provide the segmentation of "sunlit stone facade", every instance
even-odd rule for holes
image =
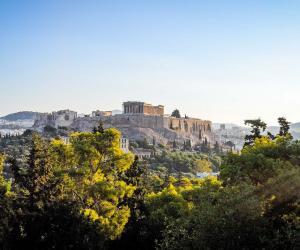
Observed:
[[[124,102],[123,105],[123,113],[126,114],[137,114],[152,115],[156,115],[163,116],[164,114],[164,106],[160,105],[156,106],[151,105],[144,102]]]

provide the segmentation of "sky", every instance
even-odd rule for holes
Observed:
[[[170,113],[176,108],[188,116],[211,120],[215,122],[230,122],[240,124],[246,119],[260,118],[272,125],[276,124],[277,117],[282,116],[293,122],[300,122],[300,1],[294,0],[134,0],[46,0],[40,1],[26,0],[0,0],[0,115],[26,110],[46,112],[68,108],[85,114],[97,109],[104,110],[121,109],[124,101],[144,101],[155,105],[160,104],[165,106],[166,113]]]

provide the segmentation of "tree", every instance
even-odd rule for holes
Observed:
[[[13,190],[11,197],[6,197],[0,201],[1,213],[1,225],[7,225],[4,236],[1,232],[3,228],[0,228],[0,245],[5,249],[51,249],[62,248],[66,249],[76,247],[83,248],[100,247],[102,238],[97,227],[81,213],[76,203],[67,202],[62,194],[62,179],[56,166],[55,157],[54,159],[49,142],[43,139],[38,134],[33,134],[30,149],[30,153],[25,162],[15,158],[9,160],[14,175]]]
[[[103,123],[104,122],[100,121],[98,127],[94,127],[93,129],[93,133],[98,133],[96,132],[103,133],[104,132]]]
[[[14,175],[13,191],[15,199],[6,200],[0,199],[1,223],[11,225],[11,228],[0,227],[0,238],[9,248],[18,249],[22,247],[30,249],[80,248],[87,249],[102,248],[104,242],[120,236],[130,216],[130,205],[127,201],[134,193],[135,189],[133,176],[134,170],[131,174],[126,172],[131,167],[134,158],[131,153],[126,154],[119,147],[120,133],[115,128],[91,133],[76,133],[71,135],[70,143],[66,144],[61,140],[55,139],[50,142],[35,134],[32,139],[30,153],[25,163],[13,157],[10,162]],[[124,174],[129,177],[124,180]],[[11,215],[8,211],[13,211]]]
[[[230,148],[232,152],[235,147],[235,144],[231,141],[226,141],[225,145],[230,147]]]
[[[57,129],[54,127],[48,125],[44,127],[44,132],[50,135],[51,136],[56,136],[57,134]]]
[[[218,141],[215,141],[214,148],[214,150],[216,154],[220,154],[221,153],[221,149],[220,145]]]
[[[11,220],[14,216],[14,211],[12,206],[12,202],[10,190],[11,184],[10,182],[6,181],[3,175],[3,166],[5,158],[4,155],[0,154],[0,215],[1,213],[0,220],[0,248],[3,249],[9,249],[9,245],[7,243],[7,239],[9,235],[10,230],[12,229],[11,224]]]
[[[208,153],[211,151],[209,143],[206,137],[204,137],[204,139],[201,144],[201,152]]]
[[[212,163],[206,159],[199,159],[197,160],[196,161],[196,170],[199,172],[210,172],[208,173],[212,172]]]
[[[171,115],[172,117],[181,118],[180,111],[177,109],[175,109],[172,113]]]
[[[168,224],[172,221],[176,221],[188,215],[190,208],[188,202],[184,199],[182,193],[176,188],[171,184],[160,192],[151,194],[147,196],[145,201],[147,213],[148,213],[147,222],[146,240],[150,246],[146,246],[146,249],[155,249],[156,242],[163,240],[163,235],[162,233]],[[183,186],[179,188],[184,188]]]
[[[260,120],[262,119],[257,119],[255,120],[245,120],[245,125],[250,125],[252,129],[250,135],[246,135],[245,138],[245,146],[252,145],[254,142],[256,138],[261,138],[261,132],[266,130],[267,124],[262,121]]]
[[[148,167],[138,161],[137,155],[134,162],[130,168],[125,172],[122,178],[126,183],[128,185],[132,185],[137,186],[132,196],[124,200],[124,203],[127,204],[131,211],[131,215],[127,224],[120,238],[115,240],[108,243],[109,249],[145,249],[146,243],[143,235],[146,231],[145,227],[147,218],[145,206],[145,196],[147,193],[147,182],[149,181],[148,174]]]
[[[81,213],[80,208],[77,203],[67,202],[55,202],[46,204],[42,209],[31,209],[29,210],[21,204],[20,200],[13,204],[13,209],[14,213],[10,216],[8,232],[3,243],[7,247],[3,249],[103,249],[104,237],[99,230],[97,223],[93,222]]]
[[[280,126],[279,132],[279,136],[289,136],[287,135],[291,136],[290,131],[289,133],[290,128],[290,124],[292,124],[286,120],[287,119],[283,117],[279,117],[278,120],[278,122]]]
[[[142,139],[144,140],[137,140],[136,143],[139,148],[148,149],[153,149],[153,146],[149,144],[149,143],[147,139],[147,138]]]
[[[246,183],[254,188],[254,192],[258,197],[263,208],[262,218],[258,218],[260,222],[264,221],[268,230],[261,233],[265,240],[260,242],[261,246],[265,246],[265,248],[280,249],[284,248],[293,249],[297,241],[297,232],[300,226],[297,214],[299,213],[300,195],[299,191],[300,187],[300,176],[299,161],[298,157],[300,150],[300,146],[299,142],[290,140],[289,134],[286,137],[282,136],[277,137],[273,140],[266,136],[256,139],[253,145],[246,146],[240,154],[228,154],[225,158],[221,168],[221,172],[220,176],[225,186],[240,186]]]
[[[186,139],[185,146],[185,150],[191,151],[192,149],[191,141],[189,138],[187,141]]]
[[[162,240],[158,242],[158,249],[260,249],[262,245],[260,239],[262,232],[265,228],[264,223],[260,218],[262,210],[257,196],[253,195],[252,189],[248,187],[240,188],[233,188],[219,189],[221,185],[215,184],[209,184],[208,182],[201,186],[182,192],[183,199],[193,204],[190,210],[186,215],[179,218],[167,221],[163,230]]]
[[[27,158],[25,165],[21,162],[15,159],[10,160],[12,170],[14,174],[15,180],[15,184],[22,194],[28,201],[29,206],[33,207],[37,207],[41,208],[48,202],[57,198],[58,192],[56,188],[60,180],[55,179],[54,172],[55,172],[54,165],[49,147],[49,143],[43,139],[38,134],[34,134],[32,137],[31,147],[29,156]]]
[[[174,139],[172,144],[173,150],[176,150],[177,148],[177,143],[175,139]]]
[[[57,162],[61,169],[65,169],[66,174],[64,177],[64,189],[68,198],[80,205],[80,209],[85,216],[97,224],[100,232],[104,235],[106,240],[117,238],[122,233],[130,215],[130,209],[123,201],[132,196],[136,187],[131,184],[127,184],[121,177],[130,167],[135,159],[131,153],[124,153],[119,146],[120,132],[115,129],[107,129],[102,132],[95,131],[94,133],[85,132],[72,134],[68,145],[59,140],[52,141],[53,152],[56,152]],[[64,161],[68,158],[68,162]]]
[[[3,171],[4,159],[5,159],[4,155],[0,154],[0,197],[1,197],[6,194],[8,186],[6,185],[8,184],[3,175]]]

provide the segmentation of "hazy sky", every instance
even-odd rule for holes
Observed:
[[[271,124],[275,124],[277,117],[283,115],[293,122],[300,121],[300,1],[282,0],[199,0],[195,1],[183,0],[139,0],[134,1],[120,0],[95,1],[57,0],[28,1],[0,0],[0,115],[22,110],[49,111],[68,108],[88,113],[96,109],[106,110],[120,109],[123,101],[136,100],[165,105],[167,113],[176,108],[187,115],[219,122],[233,122],[241,124],[244,119],[260,117]]]

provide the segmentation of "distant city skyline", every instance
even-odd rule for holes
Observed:
[[[49,112],[62,109],[69,109],[84,113],[91,113],[94,109],[107,110],[122,109],[122,103],[126,101],[143,101],[156,105],[160,104],[165,106],[165,113],[170,113],[177,107],[181,114],[222,123],[235,123],[241,125],[245,119],[261,118],[270,125],[276,125],[277,117],[284,116],[291,122],[300,122],[300,31],[300,1],[260,0],[242,1],[238,0],[186,1],[179,0],[151,1],[118,0],[112,1],[86,1],[50,0],[40,1],[2,0],[0,6],[0,116],[19,111],[27,111]]]

